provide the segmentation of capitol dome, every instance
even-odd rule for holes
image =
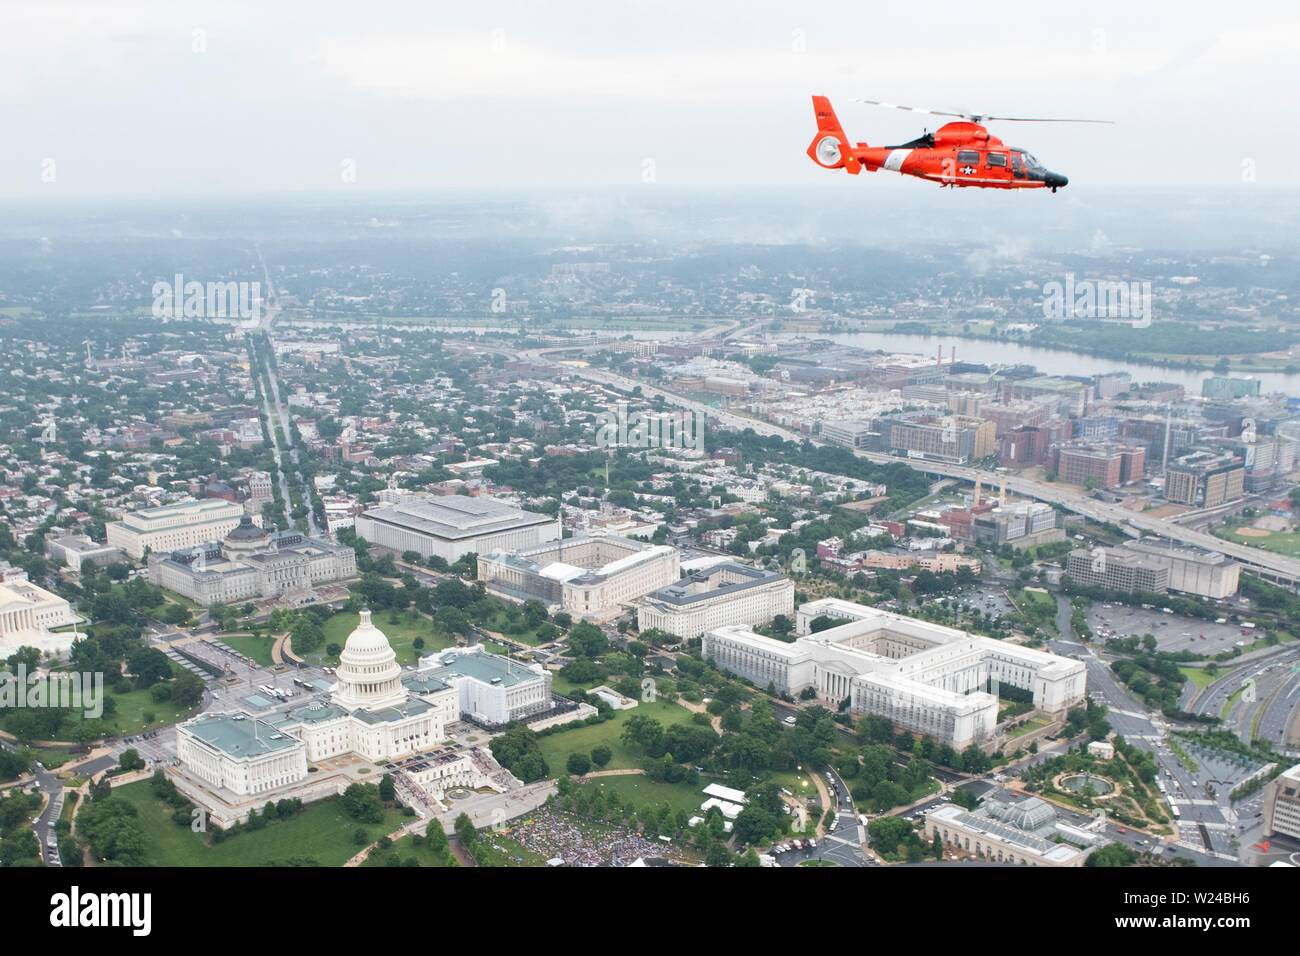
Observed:
[[[340,655],[340,662],[336,670],[337,682],[332,692],[336,703],[349,709],[375,709],[399,704],[405,701],[407,695],[401,683],[401,669],[385,634],[371,622],[371,611],[363,609],[358,625],[350,634]]]

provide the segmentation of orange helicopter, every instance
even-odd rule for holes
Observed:
[[[881,168],[935,182],[941,186],[1010,189],[1048,188],[1054,193],[1069,183],[1067,176],[1046,169],[1032,154],[1018,147],[1008,147],[982,125],[985,121],[1111,123],[1105,120],[1055,119],[1004,117],[926,109],[861,99],[854,102],[956,118],[933,132],[925,132],[921,137],[897,146],[872,147],[863,142],[851,145],[827,97],[812,96],[818,131],[806,152],[823,169],[844,169],[854,176],[864,169],[873,173]]]

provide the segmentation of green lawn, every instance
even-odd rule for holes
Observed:
[[[1227,699],[1221,708],[1219,716],[1222,721],[1227,719],[1234,705],[1244,692],[1245,686],[1243,685],[1235,690]]]
[[[48,770],[55,770],[80,755],[71,751],[40,748],[34,748],[33,753],[36,759],[41,761]]]
[[[270,636],[221,636],[220,640],[237,652],[256,661],[261,666],[268,667],[274,664],[271,651],[276,639]]]
[[[488,830],[480,833],[479,837],[480,849],[477,857],[480,866],[491,867],[543,867],[547,859],[541,854],[525,848],[511,837]]]
[[[403,612],[396,615],[396,623],[392,619],[394,614],[384,611],[373,614],[372,623],[387,636],[400,664],[416,664],[420,655],[455,646],[452,638],[434,632],[432,621],[416,612]],[[325,641],[317,650],[301,656],[311,663],[331,665],[338,664],[338,657],[326,653],[330,644],[344,645],[348,636],[358,626],[359,616],[357,612],[340,612],[328,619],[324,624]],[[412,642],[418,637],[424,638],[423,650],[416,650]]]
[[[575,683],[562,676],[557,672],[552,672],[552,689],[556,693],[564,696],[568,696],[577,691],[586,691],[595,686],[604,683],[604,679],[599,678],[580,683]]]
[[[1007,731],[1006,737],[1011,738],[1016,738],[1028,734],[1045,726],[1050,722],[1048,718],[1042,717],[1034,717]]]
[[[812,772],[784,771],[771,774],[771,779],[781,787],[789,791],[797,798],[820,798],[818,789],[812,778]]]
[[[595,778],[582,785],[585,790],[617,794],[621,805],[632,805],[638,808],[652,806],[657,808],[665,804],[669,805],[675,814],[678,810],[684,810],[693,815],[700,814],[700,806],[707,798],[702,791],[704,782],[694,786],[685,783],[673,784],[651,780],[643,775],[630,775]]]
[[[144,731],[175,723],[190,717],[198,708],[182,709],[170,701],[155,702],[152,697],[151,689],[136,689],[124,694],[105,686],[104,691],[106,700],[112,700],[117,711],[112,715],[105,715],[92,721],[97,731],[105,736],[132,736]],[[82,710],[73,710],[64,721],[57,734],[57,739],[71,741],[75,728],[87,720]],[[0,728],[9,730],[9,713],[0,717]],[[171,663],[173,674],[179,674],[182,670],[177,664]],[[146,720],[147,715],[153,718]]]
[[[1300,556],[1300,532],[1271,532],[1261,537],[1242,535],[1235,530],[1221,527],[1214,529],[1214,535],[1241,544],[1292,557]]]
[[[449,852],[447,858],[440,858],[434,855],[427,843],[419,846],[413,845],[413,836],[405,836],[396,841],[388,851],[382,851],[377,848],[369,855],[362,865],[364,867],[375,867],[386,866],[391,858],[395,856],[400,861],[404,862],[410,858],[416,859],[421,867],[448,867],[457,865],[453,856]]]
[[[336,798],[309,804],[297,815],[287,820],[270,823],[260,831],[240,833],[218,844],[207,844],[206,836],[171,821],[170,807],[154,798],[149,780],[114,788],[113,796],[124,798],[137,807],[145,836],[147,865],[156,866],[259,866],[292,858],[311,858],[323,866],[340,866],[363,848],[352,841],[357,828],[363,829],[372,842],[396,829],[406,818],[396,811],[387,811],[384,822],[377,824],[360,824],[343,814]]]
[[[1198,690],[1203,690],[1216,680],[1224,676],[1223,670],[1213,674],[1207,672],[1205,668],[1197,667],[1179,666],[1178,671],[1192,681]]]
[[[575,752],[589,753],[595,747],[601,744],[609,746],[613,757],[604,769],[624,769],[640,767],[642,757],[626,748],[620,740],[623,726],[631,715],[651,716],[666,726],[691,721],[692,713],[676,703],[659,700],[651,702],[641,702],[637,707],[617,712],[613,718],[599,724],[561,731],[539,738],[540,749],[553,774],[563,773],[568,754]]]

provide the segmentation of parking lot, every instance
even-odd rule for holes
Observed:
[[[998,584],[981,584],[960,590],[952,596],[955,601],[976,607],[985,614],[1002,615],[1010,613],[1015,610],[1013,606],[1007,598],[1003,587]]]
[[[1147,609],[1126,605],[1094,602],[1087,612],[1087,621],[1095,640],[1153,634],[1160,650],[1169,652],[1186,650],[1210,656],[1229,650],[1238,643],[1250,643],[1254,637],[1243,637],[1240,627],[1228,623],[1218,624],[1213,621],[1164,613],[1158,608]]]

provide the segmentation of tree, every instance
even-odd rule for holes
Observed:
[[[121,797],[106,796],[94,799],[79,812],[77,819],[78,833],[85,838],[95,859],[125,866],[141,866],[145,863],[146,841],[136,807]]]
[[[1090,867],[1126,867],[1134,865],[1138,858],[1134,851],[1120,843],[1113,843],[1093,853],[1088,857],[1086,865]]]
[[[605,767],[612,758],[612,750],[607,746],[603,745],[599,745],[590,752],[591,762],[599,768]]]
[[[477,831],[472,821],[463,811],[454,822],[454,830],[461,843],[467,850],[472,849],[477,839]]]
[[[147,688],[172,676],[170,663],[165,655],[156,649],[141,647],[131,653],[127,659],[127,670],[135,676],[137,685],[142,688]]]
[[[706,850],[705,859],[706,866],[711,867],[726,867],[731,866],[731,854],[724,843],[720,841],[712,841]]]
[[[881,817],[871,822],[868,827],[873,847],[883,855],[891,855],[897,852],[900,846],[917,840],[916,833],[913,827],[904,817]]]
[[[170,699],[179,706],[183,708],[191,708],[197,706],[202,700],[206,689],[203,680],[192,672],[186,670],[180,672],[171,684],[171,692]]]
[[[750,802],[735,819],[733,828],[735,836],[740,843],[747,844],[760,843],[775,836],[781,832],[781,821],[765,807]]]
[[[119,759],[119,768],[124,772],[128,772],[145,768],[145,763],[135,748],[129,748],[122,753]]]
[[[608,641],[602,631],[593,624],[583,621],[573,626],[569,633],[569,646],[571,651],[575,656],[593,658],[605,652],[608,648]]]
[[[290,629],[290,639],[295,653],[300,654],[309,653],[320,647],[324,642],[324,633],[321,623],[314,615],[306,614],[300,614]]]
[[[386,803],[395,801],[397,797],[395,783],[391,775],[386,773],[382,776],[378,786],[379,798]]]
[[[426,828],[425,836],[431,851],[438,856],[445,856],[449,850],[448,840],[444,829],[440,821],[436,818],[431,818]]]
[[[943,842],[937,829],[933,836],[932,845],[932,854],[936,860],[942,860],[943,856]]]
[[[577,776],[584,776],[591,768],[591,760],[587,755],[579,752],[569,754],[566,763],[566,769],[569,774]]]
[[[500,764],[526,784],[549,777],[551,772],[541,753],[536,733],[522,725],[512,725],[503,733],[492,739],[489,745],[494,757]]]
[[[365,823],[379,823],[383,821],[384,811],[377,785],[354,783],[348,787],[340,798],[340,805],[346,815],[355,820]]]
[[[24,668],[28,674],[34,673],[39,665],[40,657],[40,652],[37,648],[29,646],[20,646],[7,660],[9,669],[16,672],[20,667]]]

